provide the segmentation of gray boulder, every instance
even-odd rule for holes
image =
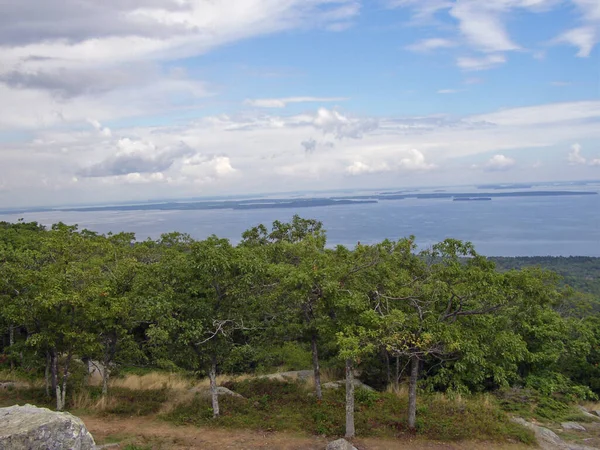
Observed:
[[[334,389],[345,388],[345,379],[326,383],[325,382],[322,386],[323,389]],[[358,379],[354,379],[353,382],[355,388],[360,388],[364,389],[368,391],[375,391],[375,389],[365,384]]]
[[[565,430],[568,430],[581,431],[585,432],[586,430],[583,426],[575,422],[563,422],[565,423],[561,423],[561,427]]]
[[[547,428],[536,425],[525,420],[519,417],[512,417],[511,421],[531,430],[534,432],[540,448],[544,450],[597,450],[592,447],[582,446],[575,444],[565,442],[555,433]]]
[[[314,378],[314,374],[313,370],[300,370],[296,371],[291,371],[275,373],[261,376],[260,378],[265,378],[273,380],[283,381],[290,380],[298,380],[303,381]]]
[[[217,389],[217,396],[230,396],[240,398],[245,398],[238,393],[234,392],[227,388],[220,386]],[[212,395],[210,388],[192,388],[189,392],[198,393],[200,396],[210,398]]]
[[[576,406],[579,410],[585,417],[593,419],[597,421],[600,421],[600,411],[594,411],[590,412],[584,407],[580,405]]]
[[[0,450],[95,450],[95,441],[80,419],[68,413],[60,412],[54,412],[45,408],[40,408],[30,405],[0,408]]]
[[[326,450],[357,450],[357,448],[355,447],[349,442],[344,439],[338,439],[338,440],[331,442],[327,445]]]

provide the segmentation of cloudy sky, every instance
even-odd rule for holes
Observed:
[[[600,1],[594,0],[0,0],[0,206],[51,205],[88,202],[323,189],[451,185],[486,182],[600,179]]]

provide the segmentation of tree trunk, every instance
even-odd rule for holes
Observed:
[[[14,344],[14,328],[11,324],[9,327],[9,348],[11,349],[11,353],[12,353],[12,348]],[[14,360],[11,354],[10,361],[10,364],[11,370],[14,370]]]
[[[58,380],[58,354],[54,348],[51,352],[51,367],[52,387],[55,394],[56,404],[56,410],[60,412],[63,408],[62,401],[61,403],[62,397],[61,386]]]
[[[392,384],[392,377],[390,359],[389,352],[384,348],[382,348],[382,351],[385,363],[386,368],[387,386],[391,386]]]
[[[104,365],[102,372],[103,381],[102,394],[105,397],[108,393],[108,385],[110,374],[110,372],[108,368],[108,365]]]
[[[355,402],[354,397],[354,382],[353,365],[351,359],[347,359],[346,362],[346,430],[345,437],[349,439],[353,438],[355,435],[354,410],[354,406]]]
[[[51,383],[50,378],[51,363],[52,359],[49,351],[46,351],[46,356],[45,377],[45,388],[46,396],[50,398],[50,387]]]
[[[318,353],[317,340],[317,333],[313,332],[311,337],[312,351],[313,369],[314,375],[315,393],[316,397],[319,401],[322,400],[322,392],[320,374],[320,370]]]
[[[211,366],[209,371],[210,387],[211,396],[212,402],[213,414],[213,418],[219,417],[220,413],[216,379],[217,367],[216,357],[213,356],[211,363]]]
[[[399,392],[400,372],[400,357],[396,355],[395,360],[395,369],[394,386],[394,390],[395,392]]]
[[[65,408],[66,402],[67,380],[68,382],[70,362],[72,357],[72,353],[69,353],[66,359],[64,364],[62,380],[62,384],[57,382],[56,392],[57,396],[57,410],[61,411]],[[58,366],[57,371],[58,373]]]
[[[410,429],[416,429],[416,413],[417,391],[417,385],[419,372],[419,368],[420,362],[418,356],[411,356],[410,360],[411,364],[411,370],[409,386],[409,395],[408,418],[408,425]]]

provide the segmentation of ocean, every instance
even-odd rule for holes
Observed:
[[[188,233],[196,239],[207,238],[211,233],[238,243],[244,230],[261,223],[270,224],[275,220],[288,221],[294,215],[321,220],[327,232],[329,247],[340,244],[352,247],[358,243],[371,244],[386,239],[397,239],[414,234],[418,246],[424,248],[446,238],[454,238],[473,242],[479,253],[489,256],[600,256],[600,195],[593,196],[495,198],[491,201],[475,202],[454,202],[448,199],[410,199],[381,201],[375,204],[343,205],[324,207],[289,209],[164,211],[57,211],[14,214],[0,214],[0,221],[15,221],[22,217],[25,221],[37,221],[47,226],[60,221],[102,233],[126,231],[135,233],[138,240],[158,237],[163,233],[174,231]]]

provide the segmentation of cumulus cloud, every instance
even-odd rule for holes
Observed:
[[[567,158],[570,165],[583,165],[596,166],[600,165],[600,159],[598,158],[589,160],[581,154],[582,146],[576,143],[571,146],[571,150],[569,153]]]
[[[123,127],[111,131],[116,138],[103,137],[98,130],[104,128],[104,119],[94,111],[90,124],[72,131],[64,128],[36,130],[29,141],[1,145],[2,166],[6,169],[0,176],[6,193],[0,193],[3,204],[54,204],[67,201],[85,201],[197,196],[199,184],[203,195],[215,195],[279,191],[284,184],[289,190],[303,190],[315,188],[334,189],[344,186],[376,187],[397,185],[399,173],[406,185],[423,184],[422,172],[428,170],[427,181],[431,184],[457,184],[465,180],[464,165],[459,162],[482,155],[509,155],[513,158],[535,161],[542,152],[574,141],[597,142],[600,138],[600,102],[570,102],[500,110],[475,116],[457,117],[444,115],[385,117],[355,117],[344,112],[321,114],[334,123],[326,131],[314,125],[319,112],[293,115],[280,115],[249,111],[239,114],[210,116],[170,125]],[[362,139],[341,139],[331,142],[342,131],[356,129],[356,123],[377,123],[376,129],[362,134]],[[548,160],[541,158],[544,166],[532,175],[540,180],[551,178],[554,165],[549,155]],[[474,182],[484,182],[489,175],[484,169],[485,161],[467,178]],[[301,142],[312,148],[311,139],[316,142],[316,150],[308,158]],[[574,180],[585,166],[572,166],[570,175]],[[326,135],[320,138],[315,133],[315,129]],[[192,151],[187,149],[202,149],[202,153]]]
[[[391,169],[386,163],[369,164],[359,161],[355,161],[345,169],[351,175],[360,175],[368,173],[376,173],[388,171]]]
[[[304,148],[307,153],[312,153],[316,150],[317,146],[317,142],[315,139],[311,138],[311,139],[304,141],[301,142],[302,147]]]
[[[340,97],[288,97],[284,98],[256,99],[248,99],[244,102],[246,105],[263,108],[285,108],[288,104],[301,103],[318,103],[337,102],[346,101],[348,98]]]
[[[80,170],[78,175],[84,177],[102,177],[123,176],[133,174],[149,174],[160,173],[170,168],[177,159],[187,155],[195,153],[192,149],[182,144],[175,148],[161,151],[151,142],[124,138],[117,141],[117,151],[107,159]],[[133,175],[134,179],[138,175]]]
[[[335,110],[329,110],[325,108],[320,108],[313,120],[313,126],[327,134],[332,134],[338,139],[348,138],[355,139],[361,139],[365,134],[373,131],[378,128],[378,122],[373,119],[350,118],[341,114]]]
[[[229,156],[220,156],[204,157],[200,155],[195,156],[184,160],[181,169],[181,173],[186,181],[194,183],[202,183],[234,174],[238,171],[232,165]]]
[[[497,154],[492,157],[484,166],[485,171],[505,171],[510,169],[516,165],[516,161],[513,159],[501,154]]]
[[[437,167],[433,164],[427,163],[424,154],[416,149],[411,149],[407,151],[400,151],[398,155],[394,154],[387,157],[387,159],[366,161],[365,159],[361,160],[356,160],[346,167],[346,172],[351,175],[357,175],[395,171],[426,171]]]
[[[433,169],[435,166],[434,164],[430,164],[425,161],[425,157],[421,151],[415,149],[411,149],[405,157],[401,158],[398,164],[400,168],[410,170],[420,171]]]
[[[97,120],[93,119],[88,119],[87,122],[98,132],[103,136],[106,137],[111,137],[112,135],[111,129],[107,127],[103,127],[101,123]]]
[[[581,154],[581,145],[579,144],[573,144],[571,148],[571,151],[568,155],[568,160],[570,164],[574,165],[581,164],[585,164],[586,162],[586,158],[584,158]]]

